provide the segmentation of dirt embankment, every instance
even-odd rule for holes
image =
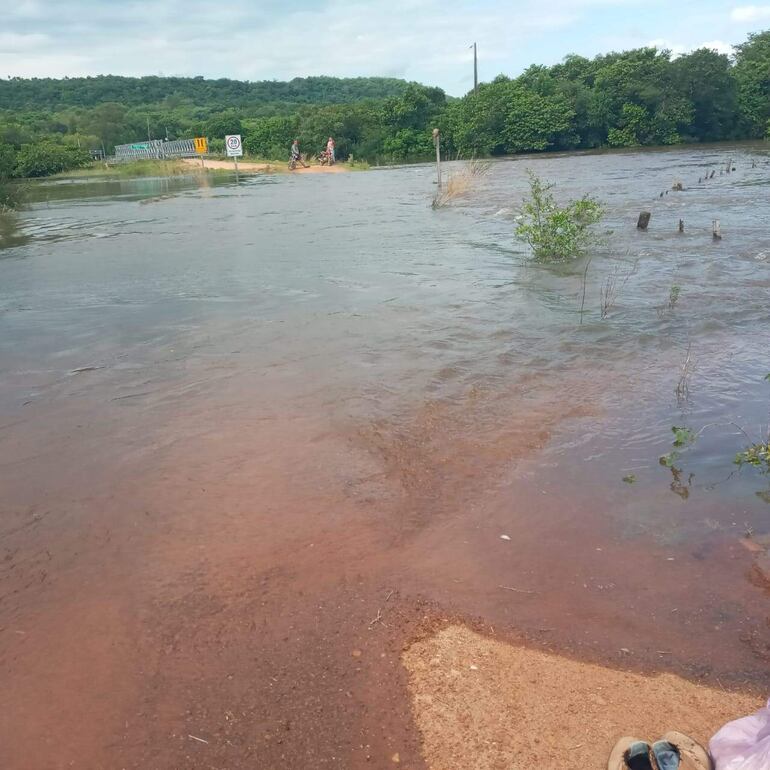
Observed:
[[[462,626],[451,625],[429,638],[413,644],[403,655],[403,662],[409,672],[414,712],[422,737],[425,760],[430,770],[495,770],[499,768],[582,768],[586,770],[604,770],[611,745],[624,734],[653,742],[672,729],[687,733],[704,744],[723,723],[761,707],[761,698],[700,685],[668,673],[649,676],[586,663],[484,637]]]
[[[288,171],[287,164],[282,164],[245,161],[238,161],[238,170],[245,172],[265,172]],[[306,168],[299,166],[291,173],[307,174],[311,173],[343,173],[348,170],[341,164],[330,166],[310,165]],[[204,168],[233,170],[234,166],[233,162],[229,160],[222,160],[204,159],[203,164]],[[201,163],[200,159],[192,158],[182,159],[184,163],[200,167]]]

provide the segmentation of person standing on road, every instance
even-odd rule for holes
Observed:
[[[304,163],[302,159],[299,146],[298,139],[295,138],[291,147],[290,154],[291,152],[291,161],[293,164],[300,163],[304,168],[308,168],[308,165]]]
[[[335,156],[335,144],[334,139],[330,136],[328,139],[326,147],[327,155],[330,165],[334,164],[336,159]]]

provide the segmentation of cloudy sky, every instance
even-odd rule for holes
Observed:
[[[0,28],[0,77],[163,74],[250,79],[289,79],[296,76],[328,74],[337,76],[380,75],[401,77],[443,87],[449,94],[462,95],[472,84],[472,54],[467,45],[478,42],[480,78],[485,81],[502,72],[513,76],[532,63],[552,64],[570,52],[588,55],[651,44],[681,52],[705,45],[726,52],[750,32],[770,28],[770,4],[752,5],[705,0],[536,0],[310,0],[122,0],[9,0]]]

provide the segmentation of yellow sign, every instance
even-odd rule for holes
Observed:
[[[208,152],[208,143],[207,138],[203,137],[195,137],[194,140],[194,145],[196,153],[200,154],[204,154]]]

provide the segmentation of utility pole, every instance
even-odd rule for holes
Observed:
[[[150,118],[148,114],[147,117],[147,130],[148,142],[151,141],[150,128]]]
[[[478,78],[477,55],[477,46],[476,42],[473,43],[474,63],[474,94],[477,95],[478,93]]]

